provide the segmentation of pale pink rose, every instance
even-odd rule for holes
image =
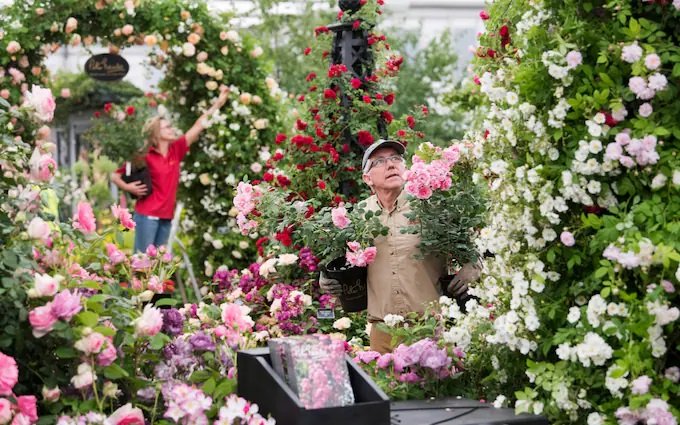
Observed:
[[[10,95],[10,91],[7,89],[4,89],[0,90],[0,97],[6,100],[9,99]]]
[[[207,52],[203,51],[200,51],[196,57],[196,60],[199,62],[203,62],[208,59],[208,55]]]
[[[109,260],[112,265],[115,265],[125,261],[126,257],[125,253],[118,249],[116,245],[112,243],[107,243],[106,246],[107,253]]]
[[[156,293],[160,293],[163,292],[163,284],[159,277],[155,275],[151,276],[146,287],[150,290]]]
[[[86,388],[92,385],[97,378],[91,366],[87,363],[81,363],[78,367],[77,374],[70,379],[75,388],[80,389]]]
[[[351,222],[347,215],[347,211],[342,203],[336,208],[332,208],[331,213],[332,221],[335,226],[341,229],[346,228]]]
[[[127,36],[131,35],[134,31],[134,27],[132,25],[128,24],[127,24],[122,27],[121,31],[123,35]]]
[[[645,58],[645,66],[650,70],[655,70],[661,65],[661,61],[659,55],[653,53],[648,55]]]
[[[637,378],[631,382],[631,393],[638,395],[642,395],[647,393],[652,382],[652,379],[645,375],[644,375]]]
[[[69,17],[67,20],[64,31],[68,34],[69,34],[76,30],[78,25],[78,20],[73,17]]]
[[[157,37],[154,35],[146,35],[144,39],[145,44],[150,47],[151,47],[157,44]]]
[[[106,339],[106,343],[102,351],[98,354],[97,359],[97,365],[102,366],[108,366],[112,364],[116,360],[117,356],[117,351],[113,343],[112,338],[108,337]]]
[[[347,244],[350,249],[351,250],[356,252],[357,251],[360,249],[360,245],[358,242],[354,241],[349,241],[351,242],[347,242]]]
[[[220,32],[219,36],[220,40],[224,41],[226,40],[228,36],[227,32],[223,31],[221,32]]]
[[[575,243],[575,239],[572,233],[568,231],[563,231],[560,236],[560,239],[562,243],[566,246],[570,247],[574,245]]]
[[[132,216],[127,208],[122,207],[118,205],[112,205],[111,209],[113,216],[118,219],[125,228],[130,229],[134,229],[136,224],[132,218]]]
[[[250,56],[254,58],[258,58],[259,57],[263,54],[263,50],[261,47],[257,46],[250,52]]]
[[[572,69],[581,64],[582,62],[582,56],[580,52],[578,51],[572,50],[567,54],[566,59],[568,68]]]
[[[193,56],[196,50],[195,45],[189,42],[185,42],[182,47],[182,51],[184,55],[184,56],[189,57]]]
[[[16,53],[20,51],[21,50],[21,46],[17,41],[11,40],[8,44],[6,48],[6,51],[11,55]]]
[[[643,53],[642,48],[635,41],[634,43],[623,47],[622,52],[621,58],[626,62],[631,63],[638,61],[641,57]]]
[[[63,290],[54,297],[52,303],[52,307],[51,307],[53,315],[68,322],[73,316],[82,310],[81,299],[81,295],[74,291],[72,294],[69,290]]]
[[[254,325],[254,322],[249,315],[250,309],[249,307],[230,303],[226,303],[221,305],[222,313],[222,319],[226,326],[239,332],[243,332],[250,331]]]
[[[219,325],[213,329],[213,333],[214,333],[216,337],[221,338],[225,337],[227,335],[228,331],[228,329],[223,325]]]
[[[52,388],[48,388],[44,385],[41,392],[44,400],[49,402],[53,402],[57,401],[60,397],[61,393],[59,387]]]
[[[107,339],[101,334],[97,332],[93,332],[88,335],[75,342],[74,347],[87,355],[99,353],[102,349]]]
[[[645,118],[650,116],[653,112],[653,108],[650,103],[645,102],[641,105],[640,106],[638,111],[640,115],[641,116]]]
[[[65,99],[70,97],[71,96],[71,92],[69,88],[62,88],[60,92],[60,96]]]
[[[33,329],[32,333],[37,339],[45,335],[51,331],[58,318],[54,314],[52,311],[52,303],[48,303],[45,305],[34,309],[29,312],[29,321]]]
[[[372,263],[375,259],[377,254],[377,248],[375,247],[368,247],[364,250],[364,254],[365,260],[367,265]]]
[[[39,217],[34,217],[29,224],[27,230],[28,236],[32,239],[38,239],[44,241],[49,237],[50,233],[50,229],[49,224]]]
[[[627,168],[631,168],[635,166],[635,163],[631,157],[624,155],[619,159],[620,164]]]
[[[147,305],[139,318],[135,320],[135,334],[138,336],[153,336],[159,333],[163,324],[163,318],[162,314],[158,308]]]
[[[91,205],[87,202],[82,201],[78,202],[77,211],[73,218],[73,227],[78,230],[85,234],[90,234],[95,232],[96,228],[96,223],[94,215],[92,209]]]
[[[135,8],[134,1],[132,0],[126,0],[124,3],[124,7],[125,7],[128,14],[132,15],[134,12]]]
[[[674,285],[670,281],[666,280],[662,280],[661,282],[661,286],[662,286],[665,292],[670,293],[674,293],[675,291]]]
[[[132,269],[136,271],[149,269],[152,265],[151,261],[147,255],[138,253],[133,256],[131,261],[131,265]]]
[[[11,67],[12,68],[9,68],[8,72],[12,78],[14,84],[18,84],[24,81],[25,81],[25,74],[19,70],[15,68]],[[22,86],[21,92],[23,92],[27,90],[27,88],[24,88],[23,83]]]
[[[141,409],[137,408],[133,408],[131,404],[129,403],[118,409],[105,421],[106,425],[145,425],[145,420]]]
[[[56,106],[51,90],[43,88],[33,84],[31,91],[26,91],[24,95],[25,100],[24,105],[32,108],[36,111],[36,116],[40,121],[47,122],[52,120]]]
[[[59,283],[60,279],[51,276],[47,274],[35,274],[34,287],[38,297],[54,296],[57,292],[59,288]]]
[[[50,154],[43,154],[38,157],[37,163],[31,165],[35,165],[35,173],[32,173],[32,177],[36,180],[40,181],[49,182],[55,174],[57,168],[57,164]]]
[[[0,352],[0,395],[11,395],[13,387],[15,386],[18,381],[18,368],[15,359],[12,357]]]
[[[17,397],[17,405],[20,413],[24,414],[31,422],[35,422],[38,420],[37,407],[36,403],[37,401],[36,397],[32,395],[25,395]]]
[[[12,417],[12,412],[11,405],[10,401],[4,398],[0,397],[0,424],[8,424]]]

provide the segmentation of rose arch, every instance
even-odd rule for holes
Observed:
[[[232,260],[250,247],[237,233],[231,231],[235,224],[229,214],[232,196],[231,184],[237,182],[258,159],[263,141],[273,141],[277,125],[276,113],[280,91],[276,82],[269,78],[259,56],[263,53],[253,39],[230,28],[228,17],[211,14],[205,3],[182,0],[142,1],[99,0],[95,2],[56,0],[45,2],[16,2],[3,10],[0,28],[0,95],[13,104],[18,104],[23,93],[34,84],[49,86],[49,74],[44,64],[45,57],[65,45],[90,47],[108,45],[110,53],[124,53],[126,46],[148,45],[150,63],[166,72],[158,87],[167,94],[167,106],[177,116],[175,125],[186,130],[216,94],[221,83],[229,86],[232,92],[229,102],[185,160],[179,197],[184,203],[182,229],[197,237],[189,244],[194,262],[209,268]]]

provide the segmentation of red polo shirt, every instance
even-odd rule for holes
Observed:
[[[145,158],[147,166],[149,170],[152,183],[152,194],[137,201],[135,208],[136,212],[143,215],[157,217],[163,219],[171,219],[173,218],[180,173],[180,163],[189,150],[185,136],[183,135],[179,138],[170,144],[168,152],[165,157],[152,146]],[[116,171],[121,174],[124,173],[124,167]]]

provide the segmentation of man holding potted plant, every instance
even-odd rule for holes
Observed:
[[[404,190],[404,179],[405,165],[403,155],[406,149],[400,142],[389,140],[378,140],[365,151],[362,162],[363,181],[371,188],[373,195],[366,200],[368,210],[381,213],[379,217],[383,225],[389,228],[388,236],[376,238],[375,243],[377,250],[376,258],[368,267],[368,320],[372,323],[382,322],[387,314],[404,315],[411,312],[422,313],[426,304],[438,299],[441,294],[440,289],[439,278],[446,274],[446,265],[444,259],[435,255],[418,256],[420,239],[419,234],[405,233],[400,230],[414,224],[406,215],[411,211],[407,194]],[[448,294],[458,298],[466,295],[468,283],[479,278],[481,267],[477,264],[470,263],[464,265],[452,280],[447,289]],[[372,326],[370,335],[371,349],[383,353],[391,351],[391,335],[380,330],[377,326]],[[334,294],[340,293],[340,283],[336,280],[330,279],[322,273],[319,282],[322,290]]]

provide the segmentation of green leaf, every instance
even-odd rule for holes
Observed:
[[[166,343],[170,341],[170,338],[166,335],[162,333],[159,333],[155,335],[150,339],[150,344],[151,348],[155,350],[159,350],[163,348]]]
[[[611,291],[611,287],[606,287],[602,289],[600,295],[604,298],[606,298],[610,295]]]
[[[175,306],[178,302],[179,301],[173,298],[163,298],[156,301],[155,305],[156,307],[167,306]]]
[[[116,331],[113,329],[107,326],[95,326],[93,330],[105,336],[113,337],[115,335]]]
[[[601,267],[597,269],[594,276],[597,279],[599,279],[605,276],[609,272],[609,268],[605,267]]]
[[[90,327],[94,327],[98,324],[99,315],[91,311],[83,311],[76,316],[76,318],[82,325]]]
[[[211,377],[203,384],[202,389],[206,394],[211,395],[215,389],[216,385],[216,380],[212,377]]]
[[[189,379],[191,383],[198,383],[207,381],[212,375],[209,371],[203,370],[198,370],[193,373],[192,374]]]
[[[220,400],[226,396],[236,391],[236,379],[223,379],[220,383],[215,389],[213,393],[213,400]]]
[[[55,350],[55,355],[61,359],[69,359],[74,358],[78,356],[78,354],[74,348],[72,347],[60,347]]]
[[[114,363],[104,368],[104,374],[106,378],[114,380],[120,378],[129,376],[128,372],[117,364]]]

